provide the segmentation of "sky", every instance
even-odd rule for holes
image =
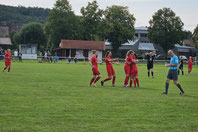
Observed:
[[[184,23],[184,29],[187,30],[193,31],[198,24],[198,0],[97,0],[98,4],[101,9],[105,9],[107,6],[118,5],[124,6],[128,6],[130,13],[134,14],[135,18],[136,18],[136,22],[135,26],[137,27],[142,26],[149,26],[149,21],[152,17],[152,16],[157,10],[162,8],[165,7],[171,8],[176,14],[176,15],[180,17]],[[0,4],[15,6],[35,7],[52,8],[53,8],[54,4],[55,4],[56,0],[0,0]],[[88,4],[88,2],[90,2],[93,0],[69,0],[70,4],[71,4],[72,8],[77,15],[80,15],[80,9]]]

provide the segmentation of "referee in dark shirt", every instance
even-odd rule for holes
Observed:
[[[180,71],[182,71],[182,75],[184,75],[183,66],[183,59],[181,55],[179,58],[180,60],[178,72],[178,75],[180,75]]]
[[[167,64],[164,66],[169,67],[169,71],[167,76],[165,88],[165,92],[163,93],[161,93],[166,95],[168,94],[169,82],[171,80],[173,80],[175,85],[180,89],[180,95],[184,94],[184,92],[181,86],[178,82],[178,70],[179,60],[177,56],[176,56],[172,50],[169,50],[168,53],[169,56],[171,57],[170,64]]]
[[[150,71],[153,79],[154,77],[153,65],[153,61],[156,55],[155,53],[154,56],[152,52],[149,53],[147,53],[145,54],[147,58],[147,65],[148,73],[148,77],[150,77]]]

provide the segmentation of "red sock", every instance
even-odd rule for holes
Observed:
[[[133,80],[131,78],[130,83],[130,87],[132,87]]]
[[[134,85],[136,89],[136,80],[134,80]]]
[[[139,86],[139,80],[140,79],[136,78],[137,85]]]
[[[129,76],[126,76],[125,78],[124,85],[128,85]]]
[[[92,78],[90,82],[90,85],[92,85],[92,84],[95,79],[96,78]]]
[[[111,80],[111,78],[107,78],[102,82],[105,82]]]
[[[10,72],[10,66],[8,69],[8,72]]]
[[[114,75],[112,82],[113,86],[115,83],[115,81],[116,77]]]
[[[97,77],[95,81],[93,82],[95,83],[102,77]]]

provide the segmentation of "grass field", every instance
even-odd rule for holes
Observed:
[[[113,65],[117,75],[116,85],[115,89],[111,87],[111,82],[106,83],[104,87],[100,87],[100,81],[97,88],[90,88],[88,85],[91,78],[91,69],[88,63],[68,64],[62,62],[58,64],[49,64],[45,63],[41,64],[37,63],[25,62],[27,63],[12,63],[11,74],[4,73],[0,72],[0,132],[8,131],[17,132],[40,132],[38,131],[46,132],[50,131],[55,132],[75,131],[90,132],[100,131],[115,132],[127,132],[131,131],[144,132],[160,132],[164,131],[177,132],[198,132],[198,67],[194,67],[193,71],[191,75],[186,75],[187,66],[185,66],[185,76],[179,76],[179,81],[186,93],[180,97],[179,90],[171,81],[169,89],[169,95],[165,96],[160,94],[164,91],[165,80],[168,69],[163,66],[165,65],[155,65],[155,78],[153,79],[147,77],[146,65],[138,65],[140,82],[141,88],[137,89],[133,88],[123,88],[124,75],[123,64]],[[106,78],[107,74],[105,64],[98,66],[102,74],[102,79]],[[4,62],[0,62],[1,70],[4,66]]]

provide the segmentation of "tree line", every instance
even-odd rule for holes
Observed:
[[[73,10],[68,0],[57,0],[52,10],[50,11],[49,16],[44,24],[36,23],[30,23],[26,25],[17,33],[13,35],[12,39],[15,44],[26,43],[35,43],[39,44],[40,50],[52,50],[58,47],[60,43],[61,39],[80,40],[85,40],[102,41],[106,40],[110,42],[112,47],[114,55],[118,56],[120,55],[119,48],[122,44],[134,39],[135,33],[135,29],[134,27],[136,19],[135,19],[134,15],[129,12],[128,7],[114,5],[110,7],[108,7],[104,10],[100,9],[96,0],[89,2],[87,6],[81,8],[81,16],[76,15]],[[174,48],[174,44],[178,43],[180,44],[183,40],[187,38],[188,32],[183,29],[184,24],[179,16],[176,15],[174,11],[169,8],[160,9],[154,14],[149,22],[148,32],[148,36],[151,41],[152,42],[161,46],[166,51],[171,48]],[[197,35],[198,33],[194,33],[193,40],[198,43],[197,39],[198,39]]]
[[[5,22],[9,24],[13,24],[11,23],[18,24],[26,24],[32,22],[36,22],[44,24],[49,15],[50,11],[50,9],[46,9],[35,7],[28,7],[28,8],[21,6],[16,7],[3,5],[0,4],[0,20],[1,22]]]

